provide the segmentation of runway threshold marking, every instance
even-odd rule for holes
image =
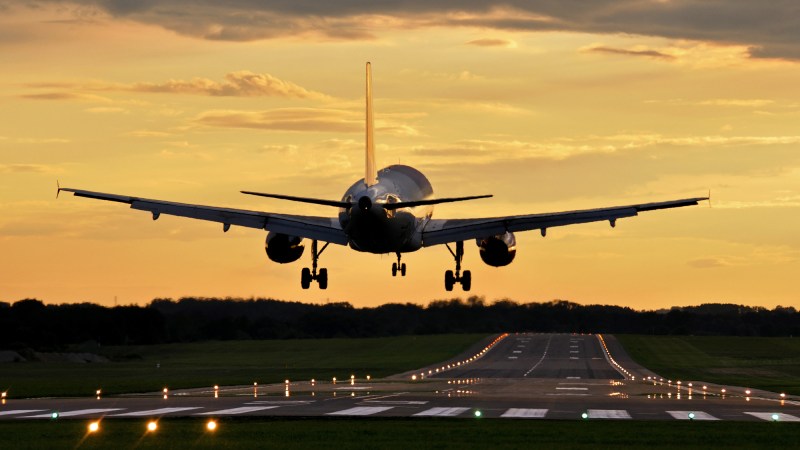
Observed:
[[[548,410],[546,409],[538,409],[516,408],[510,408],[499,417],[506,418],[544,418]]]
[[[585,387],[557,387],[554,389],[559,390],[575,390],[586,391],[589,389]]]
[[[85,409],[60,412],[58,412],[59,417],[70,417],[74,416],[96,414],[122,410],[124,408],[94,408],[90,409]],[[24,418],[52,418],[51,413],[47,412],[49,413],[36,415],[21,417]]]
[[[589,409],[587,412],[590,419],[630,419],[632,418],[629,413],[625,410],[616,410],[594,409]]]
[[[390,405],[424,405],[428,403],[428,401],[405,401],[399,400],[395,401],[385,400],[366,400],[361,403],[366,403],[370,404],[374,403],[378,403]]]
[[[328,413],[325,415],[357,416],[363,416],[376,414],[382,412],[389,410],[394,408],[391,406],[386,406],[382,407],[355,407],[343,410]]]
[[[772,415],[776,413],[778,417],[778,421],[783,422],[800,422],[800,418],[792,415],[783,413],[763,412],[744,412],[744,413],[766,421],[773,421]]]
[[[25,414],[39,412],[45,410],[36,409],[34,410],[18,410],[0,411],[0,416],[12,415]]]
[[[690,420],[689,415],[691,413],[695,414],[692,420],[708,420],[715,421],[720,419],[702,411],[665,411],[669,414],[675,419],[684,420]]]
[[[246,414],[246,413],[277,408],[280,406],[255,406],[251,407],[240,407],[207,412],[197,413],[193,415],[199,416],[218,415],[229,415]]]
[[[445,416],[450,417],[459,415],[468,410],[470,408],[460,407],[436,407],[412,415],[415,416]]]
[[[173,407],[169,408],[162,408],[150,410],[140,411],[135,411],[127,413],[117,414],[113,415],[113,417],[129,417],[152,416],[158,416],[171,413],[178,412],[200,409],[202,407]]]

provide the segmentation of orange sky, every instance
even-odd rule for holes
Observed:
[[[453,261],[443,245],[403,256],[409,268],[406,279],[390,277],[393,257],[359,253],[331,245],[320,262],[331,274],[328,291],[299,289],[299,274],[311,257],[284,266],[270,262],[263,251],[264,231],[235,228],[224,234],[217,224],[165,216],[154,223],[148,215],[117,204],[55,195],[56,180],[69,187],[176,201],[310,215],[335,214],[331,208],[240,195],[241,189],[334,199],[363,174],[363,76],[365,60],[373,63],[378,165],[409,164],[426,173],[439,197],[493,193],[495,198],[435,207],[434,217],[471,217],[547,212],[701,196],[712,190],[713,205],[652,212],[620,221],[614,230],[603,222],[520,234],[514,264],[498,269],[483,265],[473,242],[466,243],[465,267],[473,272],[473,294],[522,301],[567,300],[622,305],[642,309],[714,302],[798,306],[795,278],[800,271],[800,75],[797,16],[781,1],[753,10],[750,2],[730,1],[710,15],[701,1],[597,1],[579,13],[560,8],[564,2],[509,2],[493,8],[439,0],[420,2],[234,2],[169,0],[155,2],[43,1],[24,6],[0,6],[0,212],[0,302],[32,297],[50,302],[145,303],[156,297],[205,296],[253,296],[312,302],[348,301],[358,306],[465,296],[443,291],[443,274]]]

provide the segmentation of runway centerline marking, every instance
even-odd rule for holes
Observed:
[[[58,413],[59,417],[70,417],[74,416],[96,414],[122,410],[124,408],[93,408],[91,409],[85,409],[69,411],[60,412]],[[52,418],[51,413],[29,416],[21,417],[24,418]]]
[[[203,407],[172,407],[170,408],[162,408],[150,410],[140,411],[135,411],[127,413],[113,415],[113,417],[129,417],[152,416],[158,416],[171,413],[178,412],[200,409]]]
[[[552,335],[548,336],[548,340],[543,353],[539,361],[524,374],[524,376],[527,376],[540,365],[545,358],[552,340]]]
[[[445,416],[449,417],[456,416],[470,409],[465,407],[435,407],[412,415],[415,416]]]
[[[546,409],[537,409],[515,408],[510,408],[499,417],[506,418],[544,418],[548,410]]]
[[[715,421],[720,419],[702,411],[665,411],[669,414],[675,419],[684,420],[690,420],[689,414],[693,412],[694,416],[691,420],[708,420]]]
[[[772,415],[777,414],[779,422],[800,422],[800,418],[792,415],[783,413],[763,412],[744,412],[744,413],[766,421],[773,421]]]
[[[589,409],[587,412],[590,419],[631,419],[630,414],[625,410],[616,410],[594,409]]]
[[[252,407],[240,407],[207,412],[197,413],[193,415],[199,416],[218,415],[231,415],[242,414],[259,411],[271,409],[278,408],[278,406],[256,406]]]
[[[386,411],[395,408],[391,406],[383,406],[381,407],[355,407],[343,410],[328,413],[325,415],[359,416],[371,415]]]

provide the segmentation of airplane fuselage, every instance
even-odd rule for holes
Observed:
[[[433,214],[433,205],[428,205],[390,210],[383,208],[383,204],[424,200],[433,197],[433,189],[428,179],[419,171],[409,166],[401,165],[392,165],[377,172],[377,183],[367,187],[364,178],[353,184],[344,194],[342,201],[355,204],[349,208],[341,208],[339,214],[340,225],[349,238],[349,246],[358,251],[374,253],[388,253],[416,251],[422,247],[422,230]]]

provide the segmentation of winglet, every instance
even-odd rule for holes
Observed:
[[[371,65],[368,61],[366,64],[366,128],[365,175],[364,180],[367,187],[371,186],[377,183],[377,173],[374,152],[374,127],[372,97],[372,82]]]
[[[708,199],[709,208],[713,207],[712,206],[712,201],[711,190],[709,187],[707,199]]]
[[[56,198],[58,199],[61,191],[60,184],[59,180],[57,178],[57,193]]]

